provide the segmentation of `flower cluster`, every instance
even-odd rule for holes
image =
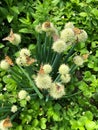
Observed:
[[[88,37],[86,31],[84,30],[82,30],[76,27],[74,27],[73,23],[69,22],[70,23],[65,24],[65,26],[63,30],[61,32],[60,38],[64,40],[67,44],[68,45],[72,45],[70,44],[77,42],[75,43],[81,42],[85,42],[86,41]]]
[[[60,77],[62,82],[65,83],[66,83],[70,82],[71,78],[69,71],[70,73],[70,69],[68,65],[62,64],[61,66],[60,64],[59,71],[60,75],[61,73],[61,77]]]
[[[28,101],[31,99],[29,95],[28,96],[28,92],[24,90],[20,90],[18,94],[18,98],[21,100],[26,99]]]
[[[35,59],[34,59],[30,57],[31,53],[30,50],[26,49],[28,48],[24,48],[20,50],[19,53],[19,57],[16,58],[16,61],[17,65],[23,66],[27,66],[30,65],[35,62]]]
[[[67,51],[67,48],[73,46],[78,42],[85,42],[87,38],[87,34],[86,31],[80,29],[74,26],[72,22],[69,22],[65,24],[64,29],[60,31],[60,34],[55,27],[51,22],[48,21],[41,24],[37,25],[35,29],[41,36],[44,31],[46,34],[46,38],[44,43],[40,43],[41,39],[37,42],[39,42],[36,48],[36,54],[35,59],[31,58],[31,54],[32,55],[29,49],[25,48],[20,49],[19,53],[18,51],[19,56],[16,59],[16,64],[14,64],[11,58],[7,56],[0,62],[0,68],[7,70],[10,66],[18,65],[19,66],[29,66],[35,62],[35,66],[36,68],[34,74],[33,81],[39,89],[43,90],[44,89],[48,91],[50,95],[51,96],[56,99],[60,98],[65,94],[64,85],[65,84],[69,83],[71,80],[71,71],[72,71],[67,62],[67,65],[66,62],[69,57],[70,57],[72,53],[68,54],[67,58],[61,65],[57,65],[60,61],[61,60],[63,61],[62,55],[64,51]],[[19,34],[13,33],[12,28],[10,33],[11,34],[7,37],[2,40],[7,40],[11,42],[13,45],[17,45],[21,42],[21,38]],[[73,63],[77,66],[82,66],[84,62],[84,60],[83,56],[76,55],[72,60]],[[23,99],[30,100],[30,96],[28,96],[28,93],[24,90],[20,90],[19,94],[18,92],[18,97],[21,101]],[[12,106],[11,110],[13,113],[17,111],[17,106],[13,105],[15,106]],[[49,42],[49,39],[47,40],[48,37],[52,38],[51,42]],[[55,74],[56,76],[56,77],[54,76]],[[72,49],[71,52],[73,51]],[[26,76],[28,75],[27,73]]]
[[[46,65],[41,66],[39,71],[35,79],[35,82],[37,86],[39,89],[43,89],[48,90],[48,91],[50,95],[51,96],[56,99],[60,98],[64,95],[65,95],[64,87],[61,83],[55,82],[54,83],[50,75],[49,74],[52,70],[52,66],[48,64],[44,64]]]

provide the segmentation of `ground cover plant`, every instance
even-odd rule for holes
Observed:
[[[0,33],[1,44],[0,45],[0,60],[1,58],[0,67],[0,111],[0,126],[2,129],[7,129],[7,127],[11,127],[8,129],[12,129],[20,130],[24,129],[33,130],[39,130],[43,129],[50,130],[79,130],[97,130],[98,124],[98,112],[97,107],[98,103],[97,98],[98,77],[97,73],[98,69],[97,64],[97,59],[98,55],[97,48],[98,41],[97,32],[97,17],[98,13],[96,5],[98,0],[79,1],[81,0],[59,1],[61,0],[35,1],[29,1],[25,0],[21,1],[17,1],[11,0],[12,1],[4,0],[6,1],[1,1],[0,6],[1,18],[0,27],[2,31]],[[65,39],[62,35],[67,28],[67,25],[70,31],[70,32],[74,32],[74,37],[71,37],[71,42],[74,41],[73,44],[67,41],[70,36]],[[79,41],[79,36],[84,30],[87,32],[86,41]],[[81,64],[81,66],[78,66],[73,63],[77,60],[73,59],[78,55],[80,56],[81,62],[77,62]],[[6,122],[3,126],[4,121],[9,123],[5,128]],[[58,43],[61,43],[63,47],[61,49]],[[9,32],[11,40],[7,36]],[[49,86],[53,86],[51,91]],[[17,40],[13,39],[18,36]],[[62,68],[66,68],[62,72]],[[60,48],[56,48],[56,43],[58,47]],[[67,68],[66,74],[64,72]],[[14,30],[10,30],[11,27]],[[64,42],[68,44],[66,46]],[[60,87],[62,88],[60,91]],[[69,21],[70,23],[68,26]]]

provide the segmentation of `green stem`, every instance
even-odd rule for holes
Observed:
[[[38,34],[37,39],[36,54],[38,62],[39,66],[40,65],[41,57],[41,41],[40,34]]]
[[[11,116],[10,120],[13,121],[16,116],[17,116],[21,109],[20,107],[19,109],[16,113]]]
[[[37,88],[34,83],[29,76],[28,73],[27,74],[23,68],[19,66],[20,69],[24,74],[27,78],[29,80],[30,84],[38,95],[41,100],[43,97],[43,96]]]
[[[58,64],[60,60],[61,56],[61,54],[57,54],[55,57],[55,58],[53,62],[52,67],[55,68]]]
[[[77,92],[73,94],[69,95],[66,95],[62,98],[69,98],[77,95],[81,93],[82,93],[82,91],[78,91],[80,92]]]
[[[75,46],[76,48],[76,43],[75,45],[74,43],[72,47],[66,56],[64,60],[64,61],[66,64],[68,59],[72,54],[73,53]]]
[[[51,62],[52,52],[51,45],[52,47],[52,38],[50,36],[49,39],[47,51],[46,63],[50,63]]]
[[[71,74],[76,70],[78,66],[75,64],[74,64],[71,66],[70,73]]]
[[[51,63],[52,65],[56,56],[56,52],[54,52],[52,56]]]
[[[55,82],[60,80],[60,75],[59,73],[55,80]]]

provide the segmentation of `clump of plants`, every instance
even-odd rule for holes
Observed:
[[[8,75],[4,77],[4,82],[8,84],[5,86],[5,90],[2,86],[2,88],[0,96],[1,101],[0,104],[1,106],[0,111],[2,112],[1,116],[3,116],[3,118],[0,123],[0,128],[3,130],[13,126],[12,125],[11,121],[14,122],[18,123],[19,120],[21,120],[23,111],[27,111],[32,108],[33,111],[33,108],[32,103],[34,103],[35,98],[39,98],[41,100],[48,102],[52,100],[55,101],[64,99],[66,96],[70,96],[71,93],[78,93],[73,91],[76,89],[74,87],[71,91],[68,87],[76,81],[75,76],[75,70],[83,66],[83,63],[86,62],[87,58],[88,58],[89,54],[78,55],[74,48],[83,41],[84,44],[88,37],[86,31],[82,29],[80,29],[74,26],[72,22],[68,22],[64,27],[64,29],[59,32],[51,22],[48,21],[41,24],[37,25],[35,29],[36,31],[36,36],[37,42],[35,46],[34,47],[33,51],[28,48],[19,48],[19,51],[12,55],[15,55],[11,57],[6,54],[5,58],[1,60],[0,64],[0,68],[3,70],[7,71]],[[21,41],[22,40],[20,35],[16,33],[15,34],[11,28],[10,35],[2,39],[5,41],[9,41],[12,44],[16,46],[18,48]],[[25,122],[28,124],[33,120],[31,115],[30,118],[28,116],[28,122]],[[70,92],[67,91],[69,90]]]

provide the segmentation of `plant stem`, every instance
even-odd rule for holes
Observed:
[[[36,53],[37,58],[38,62],[39,66],[40,65],[41,57],[41,41],[40,34],[38,34],[37,40]]]
[[[70,72],[70,74],[72,74],[78,66],[75,64],[74,63],[71,67]]]
[[[55,80],[55,81],[59,81],[60,77],[60,74],[58,74],[58,75]]]
[[[72,54],[73,53],[75,46],[76,48],[76,43],[75,45],[74,43],[72,47],[66,56],[64,60],[64,61],[66,64],[68,59]]]
[[[13,121],[16,116],[17,116],[21,109],[20,107],[19,109],[16,113],[11,116],[10,120]]]
[[[58,64],[60,60],[61,56],[62,55],[58,53],[58,55],[57,53],[53,62],[52,67],[55,68]]]
[[[28,74],[23,68],[19,66],[20,69],[24,74],[27,78],[29,80],[30,84],[38,95],[41,100],[43,97],[43,96],[37,88],[34,83],[31,79]]]
[[[77,92],[73,94],[64,96],[63,98],[69,98],[73,96],[75,96],[81,93],[82,93],[82,91],[78,91],[80,92]]]
[[[48,40],[48,36],[46,34],[45,39],[45,41],[43,45],[43,53],[42,51],[43,57],[43,62],[45,63],[46,60],[48,56],[47,53],[47,46]]]

